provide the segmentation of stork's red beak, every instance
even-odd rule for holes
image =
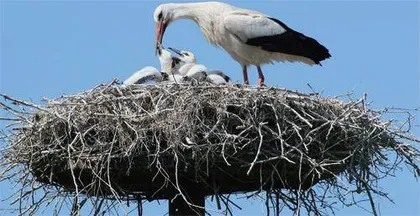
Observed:
[[[162,22],[158,22],[156,26],[156,40],[155,44],[156,54],[162,42],[163,37],[166,29],[167,25],[165,22],[161,21]]]

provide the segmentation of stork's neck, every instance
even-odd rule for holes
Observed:
[[[172,74],[172,63],[170,62],[161,62],[161,72],[167,73],[168,74]]]
[[[196,22],[197,17],[201,15],[200,14],[198,10],[201,8],[195,3],[175,3],[170,6],[172,13],[171,22],[181,19],[188,19],[192,20]]]
[[[172,17],[171,22],[180,19],[190,19],[198,24],[202,32],[205,36],[207,40],[213,44],[218,43],[214,36],[217,31],[217,27],[222,17],[223,13],[230,9],[230,6],[226,4],[217,2],[203,2],[199,3],[176,3],[171,5]]]

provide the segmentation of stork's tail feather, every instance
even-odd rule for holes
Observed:
[[[330,54],[328,49],[324,46],[314,39],[306,36],[301,33],[294,31],[295,32],[291,32],[298,41],[299,47],[297,50],[299,56],[300,55],[306,57],[314,61],[315,64],[321,65],[321,63],[320,62],[331,57],[331,54]]]
[[[331,55],[328,49],[324,46],[314,39],[309,37],[303,36],[307,38],[307,39],[303,41],[304,48],[305,47],[307,47],[305,55],[312,60],[317,64],[321,65],[321,61],[322,61],[331,57]]]

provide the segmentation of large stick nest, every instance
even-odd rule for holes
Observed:
[[[38,184],[48,186],[57,186],[68,193],[121,200],[124,197],[153,199],[170,198],[179,193],[188,201],[188,193],[198,193],[217,196],[235,192],[266,191],[270,194],[274,193],[295,210],[303,206],[317,214],[315,202],[324,202],[325,194],[317,196],[312,188],[317,183],[329,186],[336,185],[338,177],[342,176],[361,191],[371,192],[371,182],[380,178],[377,167],[386,168],[383,173],[396,168],[388,163],[384,150],[391,150],[417,171],[418,150],[401,142],[401,138],[419,142],[402,131],[392,129],[391,124],[380,119],[382,113],[366,109],[365,98],[355,101],[343,102],[336,98],[324,98],[314,94],[304,94],[279,88],[253,88],[231,85],[222,86],[206,85],[197,86],[185,85],[134,85],[125,87],[110,83],[79,94],[46,101],[46,105],[37,105],[4,96],[21,109],[2,103],[3,108],[14,115],[7,119],[17,122],[3,139],[8,141],[8,147],[2,153],[3,169],[2,179],[10,178],[23,166]],[[287,195],[283,190],[296,191]]]

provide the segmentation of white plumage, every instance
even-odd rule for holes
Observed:
[[[178,74],[169,74],[168,79],[169,82],[174,83],[183,83],[189,80],[188,79],[188,78],[182,75]]]
[[[201,64],[194,64],[191,68],[189,71],[188,69],[187,76],[190,76],[198,72],[206,72],[208,70],[207,67]]]
[[[179,70],[179,74],[185,75],[194,79],[198,81],[206,81],[211,82],[217,84],[225,84],[229,82],[230,78],[223,73],[222,71],[218,70],[209,71],[206,66],[205,66],[201,64],[197,64],[195,56],[192,52],[183,50],[181,51],[174,48],[168,48],[179,55],[181,60],[182,66],[180,66]]]
[[[283,33],[286,31],[283,27],[279,26],[273,21],[269,19],[264,15],[247,12],[232,12],[225,16],[223,23],[224,22],[225,29],[239,38],[243,43],[246,43],[248,39],[261,37],[269,35],[278,35]],[[246,26],[246,28],[243,27]]]
[[[161,65],[161,72],[167,73],[169,75],[176,73],[177,73],[180,66],[180,61],[176,61],[172,56],[170,52],[163,48],[159,47],[158,51],[158,55],[159,61]]]
[[[171,53],[165,49],[159,46],[158,51],[158,55],[161,66],[161,71],[164,73],[168,74],[168,79],[167,81],[175,83],[182,83],[188,80],[186,78],[183,74],[179,74],[179,69],[181,65],[181,61],[178,59],[173,57]]]
[[[243,9],[219,2],[203,2],[199,3],[174,3],[162,4],[156,8],[154,15],[155,22],[157,23],[156,30],[156,45],[161,43],[167,26],[172,22],[179,19],[190,19],[197,23],[205,37],[211,44],[223,47],[235,60],[241,64],[243,70],[244,82],[248,85],[247,66],[254,65],[257,67],[259,76],[259,84],[262,85],[264,81],[264,77],[260,65],[277,61],[298,61],[310,64],[320,64],[320,61],[330,57],[328,50],[314,39],[306,36],[286,26],[283,22],[255,11]]]
[[[145,83],[149,81],[153,81],[158,82],[162,81],[163,77],[161,73],[156,68],[149,66],[148,66],[136,72],[122,83],[124,84],[123,85],[141,84]]]
[[[209,80],[214,83],[217,84],[225,84],[230,82],[230,77],[224,74],[225,73],[219,70],[214,70],[212,71],[207,71],[207,75]]]
[[[176,74],[180,66],[181,61],[176,58],[172,57],[171,53],[160,46],[157,51],[161,67],[161,71],[160,71],[154,67],[150,66],[145,67],[142,69],[136,72],[126,80],[123,83],[123,85],[144,84],[150,81],[159,82],[166,81],[179,83],[177,82],[184,82],[185,80],[184,76]]]
[[[207,68],[203,65],[199,64],[195,64],[187,71],[186,76],[192,78],[197,81],[206,81],[207,77],[206,70],[207,72]]]
[[[174,57],[172,55],[169,51],[161,47],[157,51],[158,56],[161,67],[161,71],[153,67],[148,66],[135,73],[122,83],[123,85],[144,84],[150,81],[159,82],[165,81],[169,83],[183,83],[192,81],[203,82],[211,82],[217,84],[222,84],[227,83],[229,79],[223,72],[219,71],[208,71],[207,67],[201,64],[196,64],[196,60],[194,54],[188,51],[179,51],[175,49],[170,49],[172,50],[180,55],[180,58]],[[186,65],[188,65],[188,70],[181,73],[180,74],[180,70]]]
[[[208,70],[206,66],[200,64],[196,64],[188,71],[187,76],[195,79],[199,81],[203,81],[205,80],[211,82],[215,84],[225,84],[229,82],[230,78],[223,73],[223,72],[218,70],[210,71]]]
[[[221,84],[226,84],[227,82],[222,76],[215,74],[208,74],[207,76],[208,78],[212,83],[220,85]]]
[[[173,48],[169,47],[168,49],[174,52],[179,55],[179,58],[182,64],[178,69],[178,73],[182,75],[186,75],[191,68],[196,64],[196,59],[195,55],[191,52],[190,51],[180,50]]]

